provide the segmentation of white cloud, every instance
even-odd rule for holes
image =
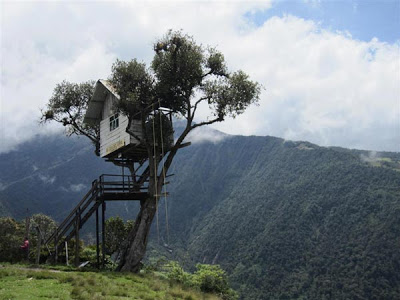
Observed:
[[[265,86],[259,107],[253,107],[243,115],[213,127],[232,134],[246,134],[273,135],[296,140],[307,140],[323,145],[334,145],[379,150],[400,150],[400,87],[399,44],[388,44],[373,40],[369,42],[356,41],[347,34],[321,30],[317,23],[290,16],[272,18],[257,28],[251,21],[252,14],[269,8],[271,2],[169,2],[127,2],[20,3],[2,2],[1,89],[0,151],[6,151],[37,133],[53,132],[61,129],[53,126],[38,126],[39,110],[49,98],[56,83],[64,79],[71,81],[81,81],[107,77],[110,72],[112,62],[117,58],[126,59],[137,58],[148,63],[152,56],[151,43],[170,29],[183,29],[201,43],[216,46],[224,53],[230,67],[243,69]]]
[[[71,184],[67,187],[61,186],[60,189],[65,192],[72,192],[77,193],[82,191],[86,189],[88,187],[84,184],[78,183],[80,184]]]
[[[56,176],[49,176],[41,174],[38,175],[38,176],[41,181],[46,184],[53,184],[55,182],[56,178]]]
[[[289,16],[281,18],[273,18],[243,37],[231,40],[225,52],[237,58],[243,68],[248,71],[266,87],[259,107],[250,109],[249,112],[233,121],[229,121],[215,127],[231,134],[239,129],[242,134],[256,133],[263,135],[269,134],[297,140],[304,139],[323,145],[335,145],[380,150],[400,150],[400,106],[400,91],[399,44],[390,45],[374,39],[369,42],[356,41],[347,35],[321,30],[316,23]],[[252,45],[250,49],[246,49],[246,45]],[[233,44],[242,45],[234,48]]]
[[[73,192],[79,192],[85,189],[86,189],[86,185],[82,184],[73,184],[70,186],[70,190]]]
[[[185,137],[185,142],[188,141],[192,142],[194,144],[198,144],[206,142],[210,142],[215,144],[220,142],[231,136],[216,130],[214,130],[208,127],[199,127],[190,132],[186,138]]]

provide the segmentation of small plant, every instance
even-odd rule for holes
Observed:
[[[166,265],[166,266],[169,271],[168,272],[168,279],[169,279],[174,282],[180,283],[184,285],[188,286],[192,285],[191,279],[192,275],[189,273],[184,271],[182,267],[180,266],[178,262],[172,261]]]
[[[225,300],[233,300],[238,298],[237,294],[234,290],[230,288],[225,271],[221,269],[219,265],[212,265],[200,264],[196,265],[197,271],[193,274],[187,272],[180,266],[178,262],[172,261],[165,266],[168,271],[167,276],[171,281],[171,283],[178,283],[183,285],[183,286],[196,288],[203,292],[216,294],[220,296]]]

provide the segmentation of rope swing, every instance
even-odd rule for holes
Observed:
[[[158,186],[157,183],[157,176],[158,178],[157,166],[158,164],[156,156],[156,147],[155,128],[155,115],[154,104],[152,105],[153,111],[153,136],[153,150],[154,168],[154,172],[155,186],[156,190]],[[158,245],[160,242],[159,225],[158,206],[158,200],[159,194],[158,196],[157,190],[155,195],[156,199],[156,219],[157,235]]]
[[[164,194],[165,204],[165,212],[166,226],[167,236],[167,240],[168,246],[170,242],[169,237],[169,230],[168,211],[167,195],[166,184],[166,176],[165,171],[164,164],[162,165],[163,183]],[[161,112],[159,113],[160,117],[160,132],[161,144],[162,154],[162,158],[164,158],[164,151],[163,136],[162,117]],[[161,107],[161,104],[159,99],[159,107]]]
[[[164,164],[162,166],[162,177],[163,183],[160,196],[159,194],[155,194],[156,200],[156,223],[157,229],[158,243],[160,242],[159,223],[158,202],[158,198],[164,194],[165,204],[165,216],[166,224],[167,242],[168,246],[170,242],[169,232],[169,228],[168,205],[167,197],[166,182],[166,174]],[[155,187],[157,188],[158,171],[157,168],[158,164],[156,156],[156,141],[155,134],[156,136],[155,121],[156,115],[155,110],[153,104],[153,115],[154,113],[153,120],[153,147],[154,159]],[[161,151],[162,157],[161,155],[161,160],[163,159],[165,154],[164,150],[163,131],[163,125],[162,114],[159,109],[160,123],[160,131]],[[158,105],[161,107],[160,99]]]

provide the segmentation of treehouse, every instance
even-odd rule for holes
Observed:
[[[111,159],[125,157],[136,160],[139,160],[147,157],[147,153],[145,147],[141,144],[139,139],[143,138],[142,128],[140,119],[132,119],[128,134],[127,129],[129,122],[128,117],[115,111],[115,103],[119,100],[119,96],[110,83],[106,80],[98,80],[95,86],[95,89],[84,118],[84,123],[89,124],[100,124],[100,157]],[[146,122],[146,130],[150,139],[153,140],[153,135],[159,137],[161,133],[153,131],[163,130],[164,134],[163,140],[166,152],[173,141],[173,135],[171,115],[170,110],[164,108],[158,107],[157,112],[153,114],[153,118]],[[156,138],[156,145],[158,145],[158,138]],[[156,114],[161,114],[159,119]],[[152,124],[155,120],[157,125]]]

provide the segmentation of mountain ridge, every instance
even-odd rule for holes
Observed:
[[[170,170],[174,174],[168,187],[169,228],[170,239],[167,235],[163,198],[159,209],[160,237],[163,242],[169,241],[168,249],[173,249],[172,253],[156,243],[157,229],[152,229],[149,256],[154,254],[181,261],[189,270],[197,263],[217,263],[227,270],[234,286],[240,293],[242,299],[321,299],[340,298],[371,299],[375,298],[396,299],[399,294],[400,278],[398,272],[400,251],[396,245],[400,243],[400,153],[374,152],[332,147],[322,147],[303,141],[295,142],[273,137],[247,136],[226,136],[218,141],[194,143],[189,147],[180,150]],[[26,144],[16,152],[0,155],[0,181],[3,187],[19,178],[28,176],[24,181],[0,190],[0,205],[16,218],[22,219],[27,213],[43,212],[60,221],[77,202],[93,180],[103,173],[121,173],[120,169],[96,157],[89,142],[82,139],[59,137],[50,137]],[[137,210],[136,204],[119,202],[107,205],[107,216],[117,215],[133,219]]]

